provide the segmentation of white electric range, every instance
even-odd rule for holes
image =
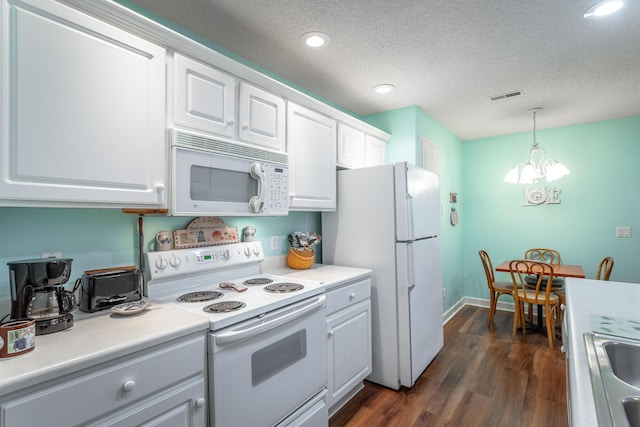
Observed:
[[[217,246],[147,253],[147,271],[146,297],[207,317],[210,322],[208,349],[210,403],[209,408],[210,426],[215,427],[287,425],[304,421],[301,425],[312,426],[327,426],[328,415],[326,405],[327,364],[326,305],[323,285],[317,282],[287,278],[261,273],[260,263],[265,259],[260,241]],[[278,399],[269,399],[277,394]]]

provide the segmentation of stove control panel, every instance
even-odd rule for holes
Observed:
[[[264,257],[261,242],[244,242],[233,244],[176,250],[152,252],[146,252],[148,275],[152,279],[169,277],[173,276],[232,267],[236,267],[244,265],[263,261]]]

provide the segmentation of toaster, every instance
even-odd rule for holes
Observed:
[[[131,267],[119,267],[97,270],[93,270],[85,271],[82,277],[81,293],[79,296],[79,309],[86,312],[94,312],[110,308],[118,304],[133,301],[137,301],[142,298],[143,282],[143,277],[140,270],[133,266]]]

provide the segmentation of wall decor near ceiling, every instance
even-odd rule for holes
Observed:
[[[541,188],[527,189],[523,189],[524,197],[523,206],[537,206],[545,204],[561,204],[559,197],[561,191],[557,188],[553,188],[539,187]]]

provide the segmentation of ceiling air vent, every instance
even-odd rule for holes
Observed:
[[[490,100],[495,101],[502,99],[509,98],[522,95],[525,92],[518,90],[520,91],[513,91],[508,93],[497,95],[490,97]]]

